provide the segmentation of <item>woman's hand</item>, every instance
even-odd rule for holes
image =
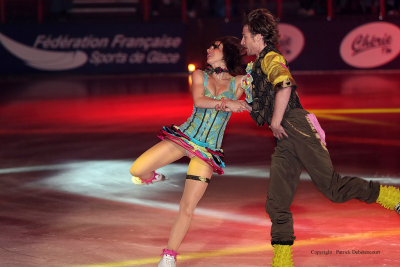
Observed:
[[[235,101],[230,99],[224,98],[223,97],[221,104],[219,104],[214,108],[217,110],[219,110],[229,112],[241,112],[246,111],[251,112],[252,109],[250,105],[248,105],[245,101],[241,100],[237,100]]]

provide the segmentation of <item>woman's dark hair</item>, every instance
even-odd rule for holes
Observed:
[[[250,33],[254,35],[260,33],[263,38],[263,40],[266,45],[277,45],[279,40],[279,33],[276,20],[269,10],[260,8],[262,9],[256,9],[251,11],[245,18],[243,24],[248,26]]]
[[[244,74],[245,70],[245,64],[243,63],[244,49],[239,38],[232,36],[226,36],[218,38],[213,42],[218,42],[222,43],[223,47],[223,58],[226,64],[229,73],[234,76]]]

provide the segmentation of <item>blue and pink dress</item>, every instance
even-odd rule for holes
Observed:
[[[204,108],[199,108],[194,106],[192,114],[185,123],[179,126],[172,125],[170,126],[164,126],[159,135],[162,140],[167,139],[181,146],[187,150],[189,156],[196,156],[203,160],[212,167],[214,172],[220,174],[224,173],[222,169],[225,165],[223,161],[224,154],[221,146],[226,126],[231,116],[231,112],[218,111],[214,109]],[[205,96],[215,99],[228,98],[236,101],[235,88],[235,79],[233,76],[230,82],[229,90],[226,91],[217,96],[212,95],[207,87],[208,79],[208,74],[203,71],[205,80],[204,82]]]

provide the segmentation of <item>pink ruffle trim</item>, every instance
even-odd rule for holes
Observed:
[[[180,138],[170,134],[163,130],[161,130],[159,135],[158,136],[161,140],[167,139],[181,146],[186,149],[191,157],[195,156],[201,159],[212,167],[214,172],[221,175],[225,172],[223,170],[221,167],[214,163],[214,161],[208,158],[203,156],[200,151],[196,150],[189,144],[184,141]],[[220,156],[224,155],[216,151],[214,151],[208,148],[206,148],[207,151],[212,154]],[[179,131],[179,135],[180,134],[186,137],[183,133]]]
[[[320,125],[315,115],[311,113],[307,114],[307,117],[312,124],[319,135],[321,139],[321,140],[326,147],[326,142],[325,140],[326,136],[324,131]]]
[[[165,255],[169,255],[174,257],[175,261],[177,260],[176,258],[178,254],[176,251],[167,249],[163,249],[161,256]]]
[[[153,177],[146,180],[141,179],[143,183],[147,184],[151,184],[153,180],[157,179],[156,178],[156,174],[157,174],[154,170],[153,173]]]

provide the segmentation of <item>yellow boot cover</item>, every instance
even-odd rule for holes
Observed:
[[[384,207],[391,210],[396,210],[400,215],[400,191],[399,189],[392,186],[382,186],[381,184],[380,188],[380,192],[377,200],[375,201]]]
[[[141,185],[144,184],[144,183],[141,178],[136,176],[132,176],[131,180],[132,182],[133,183],[137,185]]]
[[[274,254],[271,267],[294,267],[292,256],[292,245],[282,245],[277,244],[273,245],[274,248],[273,252]]]

